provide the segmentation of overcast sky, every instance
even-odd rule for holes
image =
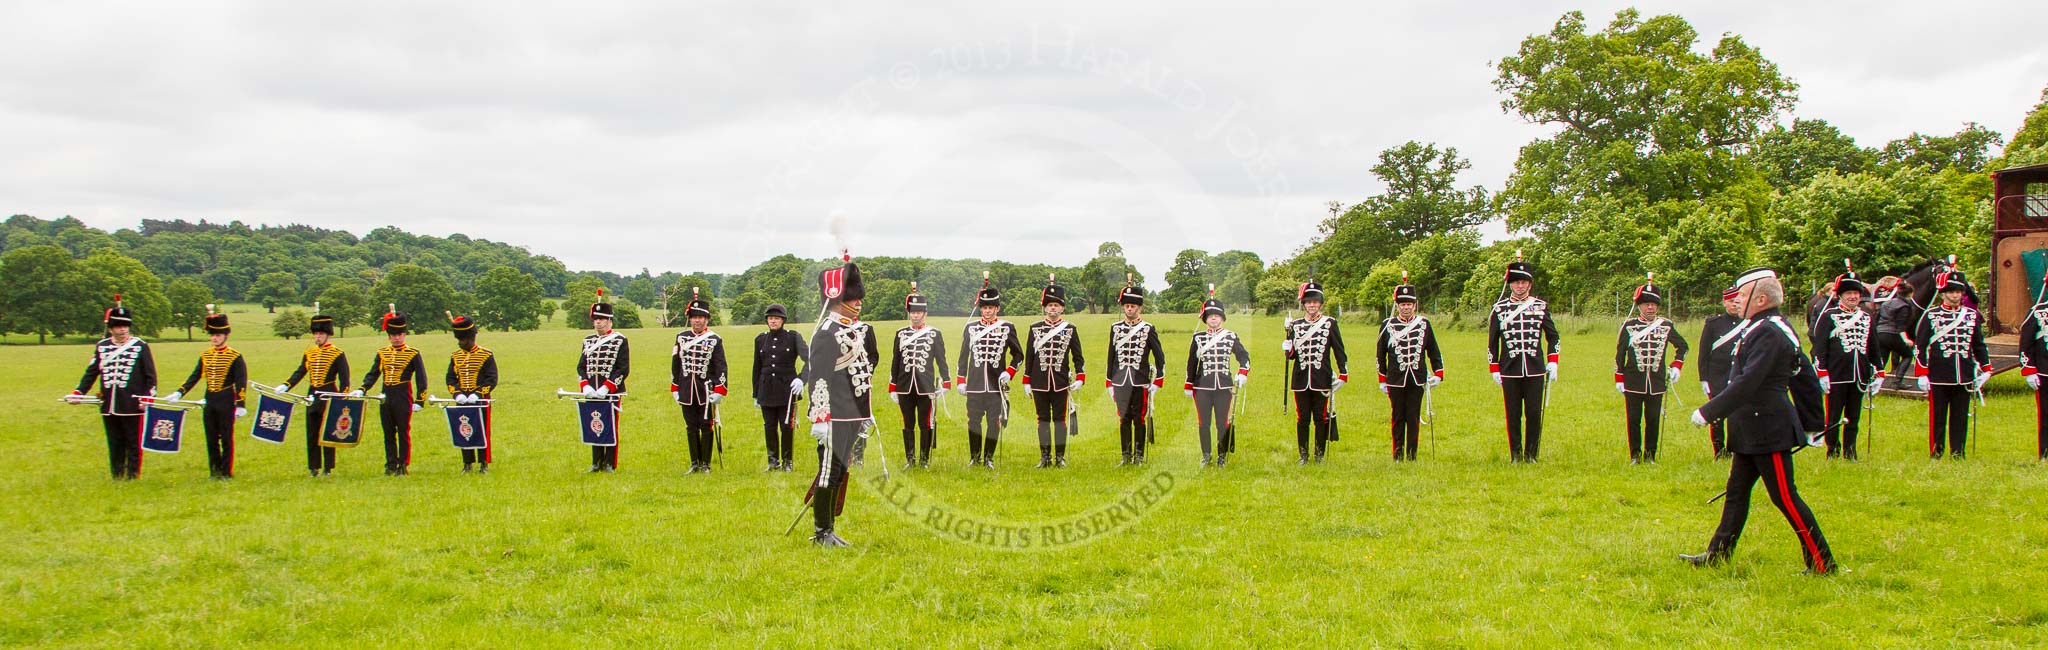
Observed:
[[[135,227],[142,218],[313,224],[360,233],[392,223],[417,234],[467,233],[558,257],[573,269],[737,272],[770,255],[830,256],[837,250],[829,225],[838,214],[854,254],[976,257],[1079,266],[1102,240],[1118,241],[1146,274],[1156,279],[1180,248],[1247,249],[1275,261],[1309,240],[1330,199],[1356,202],[1379,189],[1367,170],[1379,151],[1411,139],[1455,147],[1474,163],[1466,183],[1499,187],[1521,145],[1545,131],[1500,111],[1491,64],[1574,8],[1602,27],[1623,4],[1498,1],[1196,8],[1188,3],[1077,3],[1063,8],[875,9],[880,3],[751,3],[685,8],[673,2],[580,2],[543,10],[526,3],[149,3],[9,2],[0,15],[0,212],[79,218],[99,228]],[[2030,2],[1956,2],[1832,3],[1639,3],[1645,14],[1679,12],[1701,33],[1703,51],[1723,32],[1741,34],[1801,85],[1797,116],[1827,119],[1868,147],[1917,131],[1950,134],[1972,119],[2008,136],[2048,82],[2048,51]]]

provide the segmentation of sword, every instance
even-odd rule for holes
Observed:
[[[713,403],[709,408],[715,443],[719,468],[723,470],[722,454],[723,450],[722,439],[722,422],[720,418],[720,404]]]
[[[817,491],[813,489],[807,492],[799,509],[796,516],[785,530],[784,536],[790,535],[802,520],[804,514],[808,512],[812,506],[813,502],[812,496]]]
[[[1069,437],[1078,437],[1079,433],[1078,414],[1076,400],[1079,390],[1070,388],[1067,392],[1066,399],[1068,408],[1066,414],[1068,433]]]
[[[1435,419],[1433,407],[1433,387],[1425,383],[1425,408],[1428,419],[1425,423],[1429,426],[1430,436],[1432,451],[1432,458],[1437,457],[1436,438],[1434,434],[1434,423]]]

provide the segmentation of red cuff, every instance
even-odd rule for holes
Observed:
[[[1625,381],[1623,373],[1617,371],[1614,375],[1614,381],[1617,383],[1622,383]]]
[[[2032,376],[2038,374],[2038,370],[2030,366],[2021,366],[2021,373],[2023,377]],[[1882,372],[1881,370],[1879,376],[1883,376]]]
[[[1023,377],[1022,382],[1024,385],[1028,386],[1031,382],[1030,378],[1029,378],[1028,374]]]
[[[1111,380],[1105,379],[1104,383],[1106,388],[1110,388],[1114,386],[1113,385]]]
[[[1498,363],[1489,363],[1489,372],[1497,374],[1500,370],[1500,367]]]
[[[1547,363],[1558,363],[1559,359],[1559,355],[1555,353],[1547,355]]]
[[[1339,382],[1340,381],[1348,382],[1348,374],[1344,373],[1340,373],[1337,378]]]
[[[1986,364],[1981,367],[1980,372],[1988,374],[1993,371],[1993,366],[1989,364]]]
[[[670,388],[670,392],[675,393],[679,392],[680,388],[678,384],[671,383]]]
[[[607,392],[616,392],[617,388],[613,382],[609,381],[604,381],[603,384]]]
[[[1156,387],[1163,387],[1164,380],[1162,376],[1161,378],[1155,378],[1151,383]]]
[[[1075,382],[1085,382],[1085,373],[1076,373],[1075,378]]]
[[[1387,383],[1387,379],[1384,373],[1378,373],[1378,383],[1383,384]]]
[[[726,386],[722,385],[717,385],[712,388],[713,392],[714,392],[720,395],[726,395],[728,392]]]
[[[955,383],[964,385],[966,382],[966,376],[959,376],[955,378]]]
[[[1821,369],[1816,372],[1819,378],[1826,379],[1829,375],[1829,371],[1825,369]]]
[[[1248,376],[1249,372],[1249,367],[1245,367],[1239,369],[1237,374],[1242,375]]]
[[[888,385],[887,392],[893,393],[897,392],[897,386],[893,382]]]
[[[1928,368],[1916,362],[1914,366],[1914,377],[1924,377],[1928,375]]]
[[[1435,377],[1441,379],[1445,376],[1444,370],[1438,369],[1433,373]]]
[[[1675,360],[1670,364],[1673,369],[1682,369],[1684,365],[1684,360]]]
[[[591,385],[587,380],[579,382],[579,390],[587,389]]]
[[[1190,391],[1194,389],[1193,383],[1189,382],[1184,382],[1183,387],[1183,391]]]

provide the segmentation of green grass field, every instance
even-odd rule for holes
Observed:
[[[879,398],[881,444],[860,471],[840,530],[856,547],[829,553],[782,532],[795,513],[808,473],[765,473],[759,422],[739,381],[727,414],[723,471],[684,477],[681,415],[665,400],[667,331],[631,331],[637,356],[619,474],[584,475],[589,457],[555,388],[571,385],[578,332],[487,333],[481,342],[499,352],[498,463],[489,475],[464,475],[435,410],[420,414],[412,477],[384,478],[377,444],[342,451],[335,477],[307,478],[299,433],[279,446],[238,434],[238,481],[209,482],[195,420],[183,454],[148,456],[140,482],[110,482],[100,425],[89,408],[58,405],[88,358],[84,346],[4,346],[0,454],[0,644],[48,647],[185,646],[675,646],[705,642],[734,646],[1343,646],[2039,646],[2048,641],[2048,466],[2034,461],[2032,401],[2016,375],[1996,379],[1970,460],[1929,462],[1921,402],[1881,398],[1864,463],[1825,462],[1816,451],[1798,456],[1799,479],[1847,575],[1804,578],[1792,533],[1761,496],[1733,565],[1710,571],[1681,565],[1673,554],[1701,550],[1717,519],[1726,465],[1712,460],[1704,432],[1671,413],[1660,465],[1629,466],[1619,397],[1611,390],[1612,328],[1600,322],[1570,328],[1539,465],[1508,465],[1497,388],[1486,378],[1481,333],[1444,332],[1449,380],[1436,396],[1438,423],[1417,464],[1389,461],[1385,399],[1370,385],[1372,325],[1346,324],[1355,382],[1339,394],[1343,437],[1324,466],[1295,466],[1292,420],[1280,410],[1278,318],[1236,317],[1230,325],[1250,337],[1255,357],[1240,453],[1226,470],[1199,470],[1190,405],[1174,390],[1160,392],[1158,442],[1148,469],[1118,469],[1114,414],[1098,383],[1082,393],[1083,428],[1067,470],[1033,470],[1035,436],[1022,398],[997,471],[968,470],[960,398],[950,398],[932,470],[898,471],[878,490],[877,451],[900,463],[897,415]],[[289,375],[305,342],[241,339],[255,380],[274,384]],[[163,377],[182,382],[203,345],[169,332],[155,348]],[[1165,342],[1176,383],[1193,317],[1164,316]],[[1081,317],[1091,370],[1100,370],[1109,317]],[[735,373],[745,375],[754,328],[722,328]],[[437,393],[452,338],[419,336]],[[381,340],[360,327],[340,343],[361,371]],[[999,550],[990,529],[1035,542],[1029,550]],[[1689,371],[1680,396],[1693,407],[1701,400]],[[956,347],[959,319],[937,320]]]

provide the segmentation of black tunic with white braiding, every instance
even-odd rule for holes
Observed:
[[[677,334],[671,357],[671,388],[679,404],[692,405],[708,404],[710,394],[725,394],[727,381],[727,364],[721,337],[708,329],[700,334],[687,329]]]
[[[130,337],[125,343],[115,344],[112,338],[104,338],[94,345],[94,353],[76,389],[80,393],[87,392],[97,380],[101,387],[100,398],[102,402],[100,412],[104,415],[141,415],[142,411],[137,396],[153,395],[158,380],[152,353],[147,343],[136,337]]]
[[[936,394],[942,390],[942,385],[951,375],[947,365],[945,341],[941,332],[932,326],[914,327],[905,326],[896,332],[889,387],[890,393],[928,395]]]
[[[1376,358],[1380,383],[1393,387],[1406,387],[1424,385],[1432,374],[1441,372],[1443,368],[1442,356],[1432,326],[1426,318],[1418,316],[1406,321],[1391,316],[1382,322],[1376,346]]]
[[[581,382],[579,388],[603,385],[611,395],[626,392],[626,380],[630,371],[630,351],[627,339],[616,330],[603,335],[593,334],[586,336],[582,343],[582,351],[577,364],[577,372]]]
[[[960,375],[958,381],[965,385],[966,393],[997,393],[1006,391],[1004,372],[1014,373],[1016,364],[1025,358],[1015,326],[1010,322],[998,319],[993,321],[972,320],[964,328],[962,349],[956,366]]]
[[[1664,394],[1668,389],[1666,368],[1682,368],[1689,346],[1672,322],[1662,318],[1647,320],[1640,318],[1631,318],[1624,321],[1618,334],[1615,362],[1615,381],[1623,386],[1625,392],[1641,394]]]
[[[1164,367],[1163,349],[1158,338],[1157,329],[1141,319],[1136,324],[1121,320],[1111,325],[1110,329],[1105,382],[1107,386],[1142,386],[1153,382],[1155,378],[1163,377]]]
[[[1871,349],[1875,327],[1875,316],[1867,310],[1832,309],[1820,315],[1811,333],[1814,365],[1831,384],[1848,384],[1862,386],[1875,379],[1882,363],[1882,358]]]
[[[1077,328],[1070,322],[1062,320],[1056,323],[1040,320],[1029,327],[1025,345],[1025,381],[1028,390],[1036,392],[1065,391],[1075,382],[1085,380],[1084,362]]]
[[[2038,375],[2044,364],[2048,364],[2048,301],[2033,306],[2021,324],[2019,331],[2019,353],[2022,376]]]
[[[1937,305],[1924,313],[1914,337],[1916,344],[1916,376],[1927,376],[1929,383],[1937,385],[1959,385],[1973,383],[1979,374],[1991,372],[1989,351],[1983,335],[1981,315],[1976,309],[1968,307],[1949,308]]]
[[[1186,375],[1183,388],[1187,390],[1234,390],[1233,374],[1249,375],[1249,353],[1235,333],[1226,329],[1211,333],[1205,329],[1194,333],[1191,340],[1187,362]]]
[[[1488,326],[1488,355],[1489,371],[1509,378],[1541,376],[1547,374],[1546,363],[1557,361],[1559,334],[1548,310],[1547,302],[1532,296],[1520,301],[1505,298],[1495,303],[1489,315]]]
[[[1289,380],[1289,389],[1295,391],[1313,390],[1324,391],[1332,390],[1336,376],[1348,375],[1348,360],[1339,326],[1335,318],[1324,315],[1312,320],[1307,317],[1286,322],[1286,340],[1291,342],[1286,354],[1292,363]]]
[[[811,339],[805,372],[810,398],[809,417],[815,423],[872,420],[871,397],[875,361],[879,356],[878,347],[870,325],[841,315],[833,314],[816,332]]]

